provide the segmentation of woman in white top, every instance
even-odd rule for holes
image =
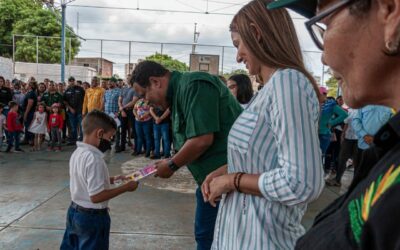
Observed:
[[[43,103],[39,103],[37,107],[37,111],[34,113],[34,117],[29,127],[29,132],[33,133],[34,135],[34,144],[32,150],[33,151],[39,151],[45,135],[47,131],[47,114],[45,111],[45,106]]]
[[[305,68],[300,47],[292,21],[286,10],[270,11],[266,9],[267,0],[254,0],[242,8],[234,17],[230,27],[233,44],[237,49],[237,61],[245,64],[251,75],[258,75],[265,84],[264,88],[256,95],[233,125],[228,138],[228,165],[216,170],[207,177],[202,186],[203,198],[212,204],[222,197],[216,222],[212,249],[293,249],[296,241],[305,231],[301,224],[301,220],[309,203],[317,198],[323,189],[323,177],[321,155],[319,147],[318,132],[319,109],[318,90],[315,81]]]

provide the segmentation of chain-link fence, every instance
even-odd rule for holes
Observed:
[[[113,39],[89,39],[77,41],[77,38],[68,38],[67,36],[65,45],[66,57],[65,78],[73,75],[76,79],[87,80],[96,75],[103,77],[109,77],[114,74],[124,79],[131,71],[135,63],[149,56],[157,54],[167,55],[189,66],[191,62],[191,54],[214,56],[218,59],[216,65],[216,74],[227,74],[239,69],[245,69],[243,64],[236,63],[236,49],[232,46],[180,43],[133,41],[129,41]],[[21,78],[35,77],[40,81],[45,78],[49,78],[56,81],[60,81],[61,38],[55,37],[20,35],[13,35],[13,61],[15,62],[13,72],[16,77]],[[324,68],[320,61],[321,52],[311,51],[303,51],[304,57],[309,70],[314,74],[319,82],[324,82]],[[191,67],[191,70],[201,70],[201,68],[195,68]]]

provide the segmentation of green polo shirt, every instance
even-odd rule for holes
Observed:
[[[174,140],[174,147],[179,150],[188,139],[211,133],[214,133],[214,141],[207,151],[196,160],[187,166],[199,186],[202,183],[208,174],[223,165],[227,163],[227,141],[229,132],[234,122],[242,111],[241,106],[225,85],[220,81],[218,77],[202,72],[187,72],[183,73],[175,71],[171,73],[168,90],[168,99],[171,106],[172,116],[171,114]]]
[[[63,100],[63,96],[60,93],[56,92],[52,94],[48,92],[44,93],[42,100],[46,105],[46,106],[51,107],[54,103],[58,103],[62,104]]]

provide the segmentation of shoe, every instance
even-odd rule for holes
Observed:
[[[17,149],[15,149],[14,152],[20,153],[25,152],[25,151],[19,148]]]
[[[5,153],[9,153],[11,151],[11,147],[7,147],[6,151],[5,152]]]
[[[150,159],[161,159],[161,157],[157,156],[150,156]]]
[[[67,146],[75,146],[76,144],[76,142],[71,141],[67,143]]]
[[[133,145],[131,141],[128,141],[127,143],[129,147],[132,147]]]
[[[61,151],[61,147],[57,147],[55,151],[56,152],[60,152]]]
[[[326,180],[326,184],[329,186],[333,186],[340,187],[341,185],[342,184],[338,182],[334,179],[330,179],[332,180]]]
[[[52,147],[48,147],[47,150],[47,152],[49,152],[53,151],[53,148]]]

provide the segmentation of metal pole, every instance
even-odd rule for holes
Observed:
[[[126,78],[130,73],[131,75],[131,41],[129,41],[129,52],[128,67],[128,71],[126,75]]]
[[[103,72],[103,40],[100,40],[101,44],[101,56],[100,67],[99,74],[100,72],[100,77],[102,80]]]
[[[223,76],[224,72],[224,48],[226,47],[222,46],[222,65],[221,63],[222,68],[221,72],[223,73],[221,73]]]
[[[62,9],[62,23],[61,42],[61,82],[64,82],[65,80],[65,19],[66,5],[64,1],[65,0],[63,0],[61,5]]]
[[[14,78],[15,70],[15,62],[16,64],[15,59],[15,36],[13,33],[13,76]]]
[[[160,63],[162,63],[162,60],[163,56],[162,58],[163,54],[163,43],[161,43],[161,59]]]
[[[36,36],[36,62],[37,70],[37,74],[39,74],[39,64],[38,66],[39,62],[39,47],[38,36]]]

